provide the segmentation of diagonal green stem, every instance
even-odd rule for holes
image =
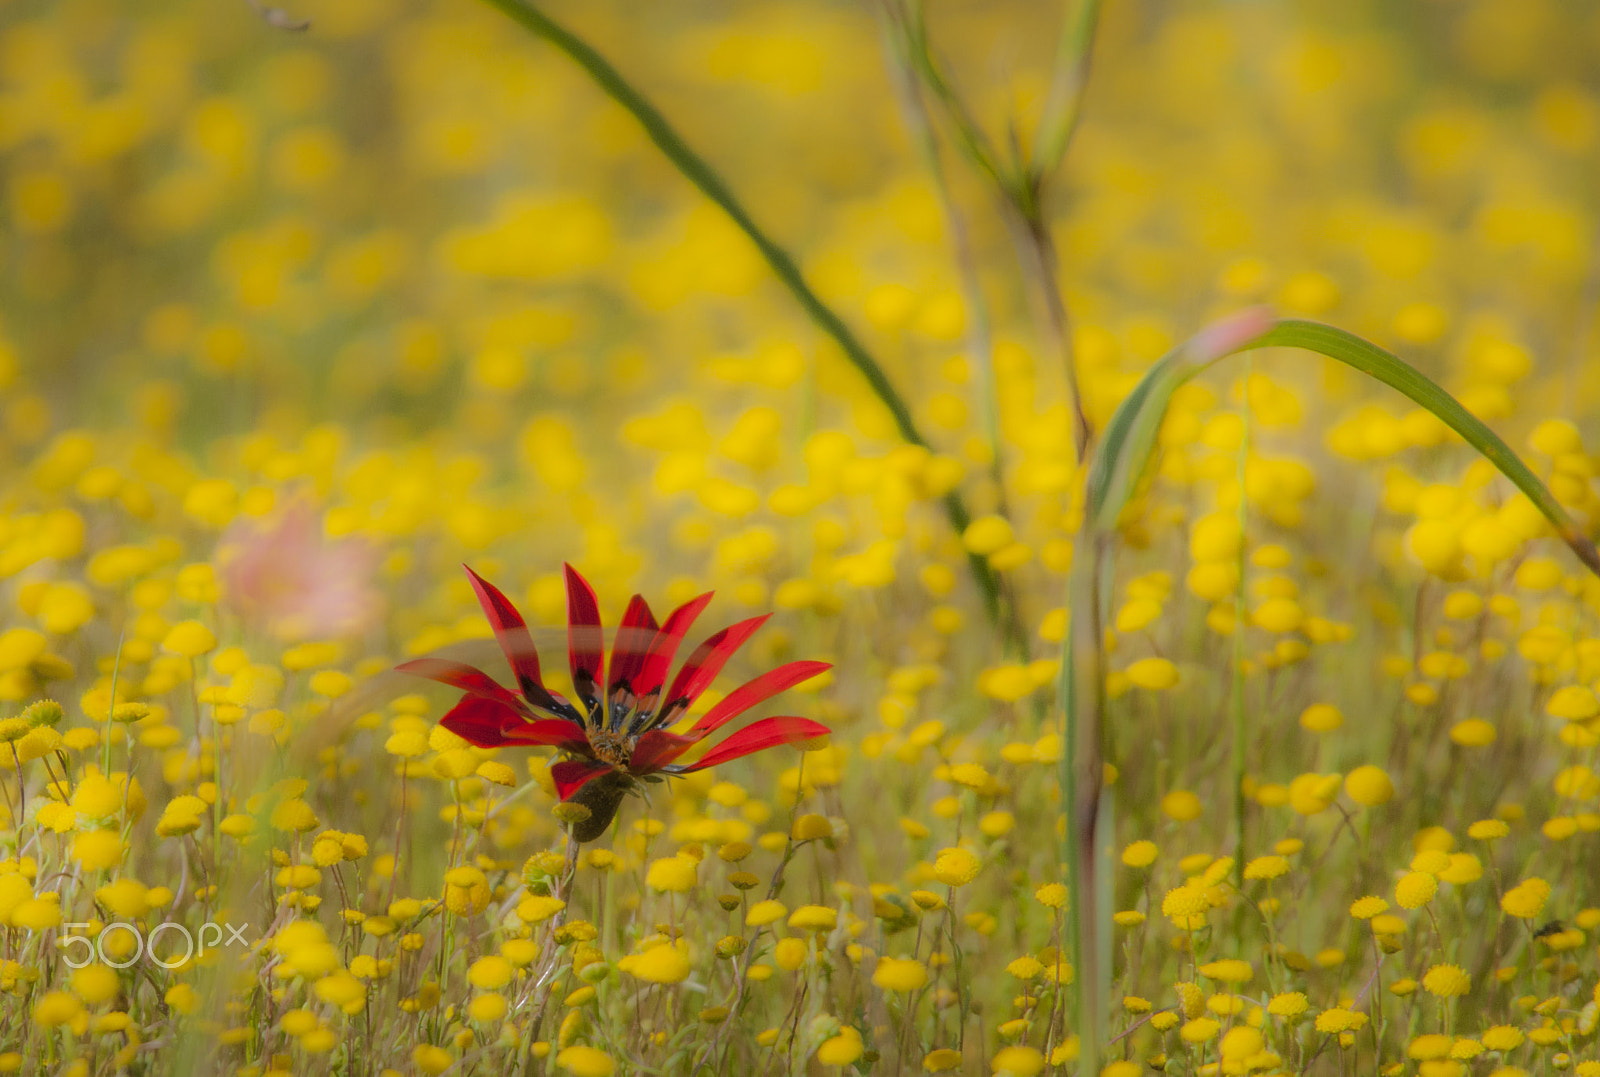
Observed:
[[[902,439],[915,446],[930,447],[916,426],[908,407],[876,360],[837,313],[809,287],[793,257],[755,222],[718,172],[680,136],[663,114],[591,45],[529,3],[518,0],[484,0],[516,23],[552,44],[580,66],[600,88],[639,122],[650,139],[675,167],[743,231],[816,325],[839,346],[892,416]],[[999,579],[983,557],[968,555],[969,566],[982,595],[991,622],[1001,623]],[[959,493],[952,491],[943,498],[946,516],[959,535],[972,519]]]

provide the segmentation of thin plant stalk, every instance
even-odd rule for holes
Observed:
[[[1236,516],[1239,538],[1235,559],[1237,577],[1234,598],[1234,622],[1230,645],[1230,684],[1232,728],[1232,772],[1235,843],[1235,872],[1237,885],[1243,890],[1245,868],[1248,858],[1246,843],[1246,800],[1244,790],[1248,728],[1246,710],[1243,642],[1246,620],[1246,527],[1248,519],[1248,503],[1246,495],[1247,466],[1252,432],[1249,384],[1254,364],[1247,355],[1241,404],[1242,434],[1236,473],[1237,497]]]
[[[969,229],[951,191],[938,140],[904,37],[885,31],[906,124],[918,148],[938,198],[950,238],[953,259],[971,324],[967,334],[969,350],[977,367],[980,415],[991,452],[991,473],[1004,500],[1003,476],[1004,462],[993,354],[993,340],[988,307],[983,296]],[[892,0],[882,0],[884,20],[892,22],[894,15]]]
[[[841,317],[810,288],[792,255],[759,226],[719,173],[683,139],[662,113],[595,48],[525,0],[484,0],[523,28],[546,40],[578,64],[601,90],[630,113],[641,125],[649,139],[696,188],[722,210],[750,240],[812,321],[841,349],[891,415],[902,439],[916,446],[931,448],[916,425],[908,407],[879,363]],[[992,624],[1001,625],[1000,579],[982,557],[968,554],[968,563]],[[971,514],[958,491],[949,491],[943,499],[946,516],[958,536],[971,522]]]
[[[1039,124],[1032,173],[1042,178],[1058,170],[1063,162],[1081,120],[1101,8],[1103,0],[1075,0],[1075,11],[1072,18],[1064,19],[1051,86]]]
[[[941,206],[965,308],[971,321],[967,334],[968,351],[976,373],[978,408],[989,453],[989,475],[995,491],[994,509],[1005,518],[1011,517],[1005,483],[1005,450],[1002,433],[992,327],[988,305],[984,297],[970,230],[950,187],[937,135],[905,36],[893,33],[896,10],[895,0],[881,0],[881,13],[885,22],[885,39],[906,126],[924,161]],[[1013,588],[1000,581],[1006,610],[1006,642],[1009,652],[1031,661],[1031,649]]]
[[[1065,378],[1072,412],[1075,455],[1079,462],[1087,458],[1094,435],[1083,403],[1071,319],[1062,293],[1058,254],[1048,223],[1038,214],[1038,207],[1026,208],[1017,204],[1008,210],[1011,235],[1038,313],[1035,318],[1044,328],[1050,350],[1054,353]]]
[[[1086,459],[1092,436],[1077,374],[1070,319],[1060,285],[1058,253],[1045,216],[1049,181],[1057,174],[1079,124],[1101,0],[1081,0],[1073,17],[1064,23],[1055,74],[1040,129],[1042,156],[1031,157],[1014,140],[1012,160],[1004,159],[978,123],[933,54],[920,0],[886,0],[885,9],[900,22],[905,53],[942,112],[964,156],[997,194],[1035,310],[1035,317],[1063,371],[1073,414],[1075,452],[1079,461]]]

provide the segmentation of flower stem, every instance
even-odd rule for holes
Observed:
[[[1244,668],[1244,634],[1246,622],[1246,527],[1248,519],[1246,480],[1251,437],[1249,387],[1254,364],[1247,356],[1240,410],[1243,428],[1236,471],[1237,496],[1236,517],[1239,533],[1239,544],[1235,561],[1237,579],[1235,584],[1233,633],[1230,642],[1232,734],[1232,783],[1235,838],[1235,871],[1237,886],[1244,887],[1244,873],[1248,858],[1246,846],[1246,802],[1244,787],[1247,759],[1247,724]]]
[[[640,122],[650,140],[697,189],[721,209],[751,241],[811,319],[842,350],[892,416],[902,439],[915,446],[931,447],[916,426],[906,402],[895,389],[880,365],[841,317],[809,287],[793,257],[753,220],[721,175],[681,137],[659,110],[592,46],[525,0],[484,0],[512,20],[555,46],[580,66],[601,89]],[[1001,624],[999,579],[981,556],[968,555],[968,563],[992,623]],[[946,515],[959,535],[970,522],[970,514],[960,494],[952,490],[943,497]]]

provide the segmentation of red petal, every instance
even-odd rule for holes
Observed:
[[[511,742],[506,733],[508,729],[529,724],[519,711],[497,700],[481,696],[469,694],[440,719],[440,725],[478,747],[499,747]]]
[[[817,661],[796,661],[779,667],[760,676],[733,691],[712,707],[689,731],[688,735],[697,739],[710,733],[757,704],[795,685],[810,679],[831,668],[831,663]]]
[[[525,713],[527,708],[512,692],[501,685],[486,673],[472,666],[451,660],[434,658],[420,658],[403,663],[395,667],[397,671],[417,675],[460,689],[473,695],[491,699]]]
[[[608,705],[616,703],[618,690],[625,686],[630,694],[638,696],[638,675],[648,658],[659,629],[652,612],[642,596],[635,594],[630,600],[612,647],[607,694]]]
[[[798,742],[819,741],[831,733],[831,729],[812,720],[798,717],[785,716],[762,719],[733,734],[699,760],[683,768],[684,774],[707,768],[769,748]]]
[[[654,772],[672,761],[698,741],[694,738],[657,729],[646,732],[639,737],[631,754],[628,768],[635,776]]]
[[[597,600],[593,589],[570,564],[564,565],[568,595],[569,643],[570,665],[575,692],[588,710],[592,711],[597,703],[603,657],[603,636]]]
[[[590,762],[582,760],[565,760],[554,764],[550,768],[550,772],[557,789],[560,800],[565,801],[586,783],[611,769],[607,764]]]
[[[651,644],[649,653],[638,676],[635,686],[636,694],[642,699],[658,692],[665,680],[667,671],[685,634],[713,596],[708,592],[685,603],[672,611]]]
[[[582,725],[562,719],[540,719],[530,722],[525,721],[504,731],[508,742],[520,746],[553,746],[574,754],[587,755],[591,749]]]
[[[468,566],[463,565],[479,600],[525,696],[537,705],[544,705],[547,695],[543,686],[538,656],[525,622],[519,612],[500,590],[483,579]]]
[[[730,626],[714,634],[697,647],[677,673],[667,693],[667,703],[656,723],[660,725],[668,724],[677,710],[690,704],[715,678],[732,655],[772,614],[766,614]]]

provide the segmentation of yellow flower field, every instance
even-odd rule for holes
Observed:
[[[554,0],[0,0],[0,1075],[1000,1075],[1600,1076],[1600,453],[1600,15],[1578,0],[1304,4],[867,0],[710,4]]]

